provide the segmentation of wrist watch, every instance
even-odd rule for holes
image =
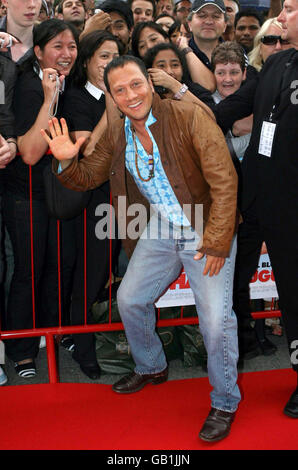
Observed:
[[[192,48],[188,46],[189,47],[184,47],[186,48],[182,49],[182,51],[184,54],[185,55],[191,52],[193,52],[193,49]]]
[[[174,99],[179,100],[181,100],[183,96],[186,92],[188,90],[188,86],[184,84],[183,84],[178,92],[174,95]]]

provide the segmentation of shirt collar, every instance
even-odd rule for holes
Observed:
[[[156,122],[156,118],[153,116],[152,109],[151,109],[145,124],[146,128],[150,126],[151,125]],[[131,133],[131,123],[128,117],[126,115],[125,120],[125,130],[126,136],[130,131]]]
[[[99,100],[104,93],[103,91],[92,84],[91,82],[87,81],[87,82],[85,85],[85,89],[97,100]]]

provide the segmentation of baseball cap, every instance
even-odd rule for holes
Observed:
[[[202,9],[204,6],[208,5],[212,5],[216,7],[223,13],[227,12],[226,11],[225,5],[223,0],[195,0],[192,5],[191,11],[195,13]]]
[[[181,2],[183,0],[174,0],[174,5],[175,5]],[[189,0],[191,4],[192,2],[193,4],[193,0]]]

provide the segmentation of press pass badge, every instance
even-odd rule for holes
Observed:
[[[4,342],[0,340],[0,364],[4,364],[5,362],[5,347]]]
[[[276,128],[276,123],[265,121],[263,121],[260,138],[259,145],[258,153],[267,157],[271,157],[272,148],[274,136]]]

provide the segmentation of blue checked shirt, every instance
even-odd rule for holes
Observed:
[[[185,215],[174,193],[163,168],[157,145],[148,127],[156,121],[151,110],[145,125],[148,133],[153,143],[154,177],[150,180],[145,182],[140,179],[137,173],[135,162],[135,151],[130,121],[126,116],[125,121],[125,131],[127,146],[126,145],[125,163],[127,169],[133,177],[140,191],[149,202],[167,220],[176,225],[190,226],[189,221]],[[135,136],[139,156],[138,161],[138,166],[140,173],[145,180],[149,175],[148,159],[148,155],[141,144],[137,136]]]

